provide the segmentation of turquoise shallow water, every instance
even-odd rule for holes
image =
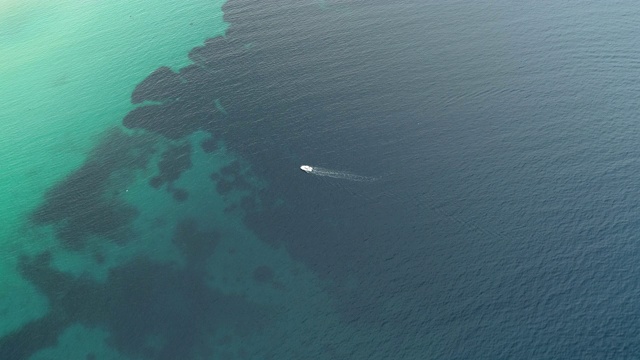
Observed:
[[[184,16],[168,17],[166,11],[172,5],[111,2],[107,4],[68,1],[52,6],[43,6],[38,2],[16,2],[8,1],[0,12],[3,28],[0,34],[3,58],[1,95],[5,101],[1,111],[3,139],[2,156],[4,166],[2,186],[13,190],[1,192],[5,196],[12,194],[6,202],[24,208],[32,207],[47,186],[46,182],[54,181],[79,165],[94,141],[94,137],[107,127],[116,125],[131,107],[129,97],[134,85],[160,64],[179,67],[189,62],[185,52],[209,37],[221,33],[226,25],[221,21],[220,3],[208,2],[186,4],[174,11]],[[28,186],[19,186],[28,176],[45,180],[40,184],[34,178]]]
[[[0,143],[0,157],[2,172],[0,179],[3,224],[0,228],[1,265],[2,281],[0,307],[4,315],[0,327],[3,334],[18,327],[25,321],[46,313],[46,301],[17,275],[16,260],[21,253],[36,253],[50,248],[56,241],[44,232],[32,233],[24,224],[26,214],[41,201],[45,190],[82,164],[90,150],[106,129],[116,126],[131,107],[129,96],[136,84],[160,64],[179,67],[188,63],[186,52],[209,37],[222,33],[226,27],[220,9],[221,1],[194,1],[180,4],[179,8],[169,2],[157,3],[111,1],[107,3],[64,1],[49,6],[37,1],[2,1],[0,7],[0,97],[4,100],[0,112],[2,139]],[[75,272],[83,271],[81,266]]]
[[[0,94],[6,101],[0,112],[0,153],[3,218],[0,271],[0,358],[17,359],[429,359],[596,359],[634,359],[640,352],[638,298],[638,199],[638,98],[637,5],[629,0],[605,4],[587,0],[517,4],[505,1],[314,2],[231,0],[224,3],[196,1],[179,4],[64,2],[52,8],[32,2],[0,2]],[[299,170],[301,163],[319,167],[338,177],[314,176]]]

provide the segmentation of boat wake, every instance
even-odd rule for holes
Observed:
[[[342,171],[333,170],[320,167],[305,165],[300,166],[300,168],[303,171],[309,174],[320,176],[346,180],[355,181],[368,182],[378,180],[373,177],[364,176]]]

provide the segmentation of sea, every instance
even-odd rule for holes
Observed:
[[[0,351],[1,360],[417,359],[640,359],[640,186],[640,97],[640,8],[636,1],[382,0],[107,0],[0,0]]]

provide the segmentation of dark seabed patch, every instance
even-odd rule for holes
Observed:
[[[173,101],[180,97],[185,91],[180,76],[167,67],[160,67],[146,78],[145,80],[136,86],[131,96],[131,102],[134,104],[138,104],[145,101],[158,102]]]
[[[87,239],[92,236],[102,236],[118,242],[126,241],[130,235],[125,230],[137,214],[137,210],[109,193],[113,187],[114,174],[122,176],[122,172],[132,172],[145,168],[156,149],[154,136],[145,135],[127,135],[118,129],[113,129],[106,134],[92,151],[83,165],[46,193],[44,203],[33,212],[31,219],[37,225],[54,225],[58,239],[67,248],[80,251],[84,246]]]
[[[158,165],[160,174],[152,178],[149,183],[153,188],[158,188],[166,183],[171,184],[179,178],[182,172],[186,171],[192,167],[191,156],[191,145],[188,143],[176,146],[172,146],[162,153],[162,157]]]
[[[183,202],[187,200],[189,195],[187,191],[184,189],[174,187],[173,183],[180,178],[181,174],[192,167],[192,162],[191,160],[192,148],[189,142],[179,145],[171,146],[163,152],[158,165],[159,170],[159,174],[149,180],[149,185],[155,188],[159,188],[165,184],[167,185],[166,190],[171,193],[174,199],[179,202]]]
[[[172,186],[168,188],[174,199],[178,202],[183,202],[187,200],[189,196],[189,194],[186,190],[178,188],[172,187]]]
[[[218,143],[213,136],[202,141],[201,144],[202,149],[207,153],[211,153],[219,149]]]
[[[100,327],[109,331],[109,343],[121,353],[146,359],[162,359],[166,360],[204,358],[212,356],[215,350],[210,340],[221,326],[233,329],[233,336],[245,336],[264,327],[268,322],[271,315],[266,309],[247,301],[243,296],[224,294],[208,286],[203,267],[215,249],[218,237],[215,233],[198,231],[195,221],[187,220],[177,225],[173,240],[187,260],[184,268],[140,258],[110,270],[106,282],[95,282],[84,277],[76,278],[51,268],[51,255],[47,252],[33,258],[23,257],[20,262],[20,273],[50,300],[50,312],[44,317],[30,323],[13,333],[0,339],[0,359],[26,359],[39,350],[55,345],[58,336],[65,328],[77,323],[90,327]]]
[[[274,273],[273,269],[268,266],[264,265],[261,265],[254,270],[253,275],[254,280],[259,283],[271,282],[272,281],[274,277]]]
[[[215,183],[217,192],[222,195],[226,195],[233,191],[248,191],[252,189],[252,186],[246,178],[246,174],[243,170],[240,162],[236,160],[220,169],[219,172],[215,172],[210,175],[210,179]]]
[[[195,268],[203,268],[206,264],[206,262],[214,252],[220,236],[217,232],[202,232],[198,230],[198,225],[196,219],[184,219],[178,223],[172,239],[173,243],[179,248],[186,258],[190,267]]]

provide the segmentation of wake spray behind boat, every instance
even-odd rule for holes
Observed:
[[[365,182],[378,180],[376,178],[365,176],[358,175],[343,171],[340,171],[306,165],[301,165],[300,168],[303,171],[309,174],[320,176],[328,177],[353,181],[365,181]]]

